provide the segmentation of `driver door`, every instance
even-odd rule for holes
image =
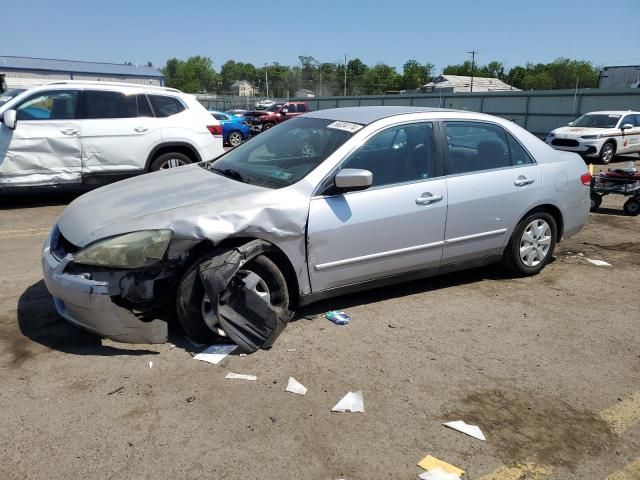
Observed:
[[[17,118],[16,126],[13,131],[2,124],[0,128],[0,186],[38,186],[81,183],[82,179],[81,174],[81,162],[80,123],[78,119],[79,90],[52,90],[35,93],[16,106]]]
[[[334,195],[319,194],[311,199],[308,224],[308,265],[312,291],[316,292],[383,277],[440,265],[443,252],[447,197],[446,179],[435,176],[437,161],[432,122],[421,122],[392,127],[376,134],[343,162],[340,168],[354,168],[370,170],[373,175],[373,185],[367,189]]]

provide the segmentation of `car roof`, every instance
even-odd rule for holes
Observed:
[[[597,111],[589,112],[585,113],[585,115],[596,114],[624,115],[629,114],[636,114],[640,113],[640,112],[628,110],[622,111],[623,110],[616,111],[612,110],[610,111]]]
[[[454,112],[461,112],[457,110],[437,108],[423,107],[395,106],[364,106],[362,107],[348,107],[319,110],[305,114],[306,117],[352,122],[366,125],[385,118],[398,115],[417,113],[431,113]]]

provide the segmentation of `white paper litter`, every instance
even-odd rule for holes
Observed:
[[[153,361],[149,361],[148,363],[150,369],[151,368],[153,367]]]
[[[293,377],[289,377],[288,383],[286,389],[287,392],[289,392],[301,395],[305,395],[307,392],[307,388],[305,387],[295,379]]]
[[[468,435],[472,437],[480,440],[485,441],[486,439],[483,433],[479,427],[474,425],[466,424],[464,421],[460,420],[458,421],[454,421],[443,423],[444,426]]]
[[[612,266],[611,264],[607,262],[602,260],[585,258],[588,262],[594,265],[599,266]]]
[[[333,412],[344,412],[349,411],[353,413],[359,412],[364,414],[364,408],[363,395],[361,390],[347,393],[331,410]]]
[[[253,375],[242,374],[232,373],[231,372],[226,374],[225,378],[230,379],[239,379],[244,380],[255,381],[257,380],[257,376]]]
[[[287,348],[287,350],[285,351],[290,352],[296,352],[296,349],[294,348]]]
[[[437,468],[432,470],[426,471],[419,475],[419,478],[423,480],[460,480],[459,476],[453,473],[447,472],[439,468]]]
[[[229,354],[234,351],[238,347],[235,345],[223,344],[225,345],[212,345],[208,347],[193,357],[196,360],[204,361],[213,364],[217,364],[225,358]]]

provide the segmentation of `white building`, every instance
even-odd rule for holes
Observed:
[[[495,78],[473,77],[473,88],[471,82],[472,77],[468,76],[446,75],[440,75],[432,81],[422,86],[419,90],[423,93],[446,93],[477,92],[508,91],[520,91],[520,90]]]
[[[240,80],[235,82],[231,85],[232,93],[233,95],[242,96],[255,96],[258,90],[254,88],[252,84],[245,80]]]

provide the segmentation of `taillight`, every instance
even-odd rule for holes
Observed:
[[[588,173],[584,173],[586,174],[582,174],[580,178],[582,184],[586,186],[590,186],[592,177],[592,175]]]
[[[209,130],[212,135],[217,136],[221,136],[222,134],[222,126],[220,125],[208,125],[206,128]]]

